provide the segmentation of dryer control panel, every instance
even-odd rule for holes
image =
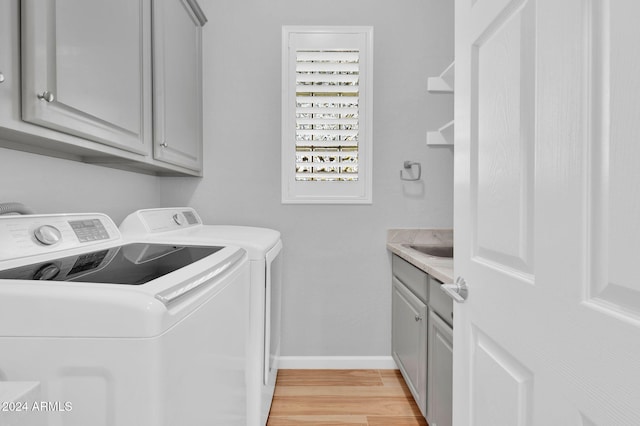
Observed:
[[[127,236],[138,236],[189,228],[203,225],[198,213],[192,208],[188,207],[177,207],[175,208],[163,208],[139,210],[129,215],[120,226],[121,232]]]
[[[90,214],[30,215],[0,217],[0,261],[71,249],[106,242],[121,240],[119,229],[107,215],[97,214]]]

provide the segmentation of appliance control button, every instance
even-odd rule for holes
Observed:
[[[53,226],[49,225],[43,225],[34,230],[34,236],[41,244],[46,245],[53,245],[61,241],[62,237],[61,233],[58,229]]]
[[[53,263],[49,263],[44,265],[33,274],[33,280],[51,280],[55,278],[59,274],[60,270],[58,266]]]
[[[177,213],[173,215],[173,219],[177,225],[182,226],[184,223],[183,217],[181,214]]]

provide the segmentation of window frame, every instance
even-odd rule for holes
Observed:
[[[373,79],[373,26],[282,26],[282,107],[281,164],[282,204],[372,204],[372,150],[373,146],[372,129],[373,107],[372,85]],[[338,38],[346,39],[351,44],[340,48],[358,47],[359,52],[358,148],[358,181],[296,181],[296,50],[303,48],[331,48]]]

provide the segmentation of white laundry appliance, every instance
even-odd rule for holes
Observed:
[[[282,244],[279,231],[256,227],[215,225],[204,225],[199,215],[193,208],[178,207],[140,210],[129,215],[120,226],[120,230],[125,238],[142,238],[150,240],[171,238],[173,240],[191,244],[230,244],[244,248],[248,252],[251,274],[251,299],[248,356],[248,400],[247,413],[249,426],[262,426],[266,424],[273,396],[278,368],[278,359],[280,352],[280,338],[282,271]]]
[[[104,214],[0,216],[0,389],[12,382],[37,383],[39,401],[20,406],[48,426],[177,426],[246,425],[246,337],[249,308],[249,266],[246,251],[238,247],[204,244],[179,244],[167,238],[151,242],[129,239],[125,242],[113,221]]]

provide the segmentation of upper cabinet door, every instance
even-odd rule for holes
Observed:
[[[153,8],[154,106],[154,157],[159,160],[198,171],[202,169],[202,29],[207,20],[197,3],[193,0],[154,0]]]
[[[150,13],[148,0],[23,0],[22,8],[23,119],[35,124],[144,155],[150,152],[149,68],[150,62],[149,56]]]

